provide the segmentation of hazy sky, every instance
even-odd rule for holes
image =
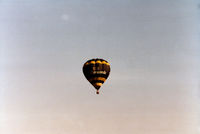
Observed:
[[[0,0],[0,133],[3,134],[200,134],[200,115],[199,68],[200,48],[199,41],[200,5],[198,0]],[[94,89],[91,84],[87,81],[82,73],[82,65],[89,59],[98,57],[103,58],[110,62],[111,66],[111,72],[110,76],[100,90],[100,95],[96,95]]]

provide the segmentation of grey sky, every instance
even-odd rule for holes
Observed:
[[[53,0],[36,0],[32,1],[18,0],[0,0],[0,79],[1,83],[0,90],[0,130],[1,134],[94,134],[134,134],[173,134],[200,134],[199,119],[199,100],[198,96],[199,80],[199,34],[198,30],[199,26],[199,17],[198,0],[112,0],[108,1],[104,0],[83,0],[61,0],[57,1]],[[94,89],[84,77],[82,73],[82,66],[85,61],[96,57],[103,58],[109,61],[111,65],[111,72],[110,76],[101,89],[99,97],[96,95]]]

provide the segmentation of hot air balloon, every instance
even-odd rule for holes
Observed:
[[[93,85],[96,90],[96,93],[99,94],[99,90],[103,83],[105,82],[109,75],[110,71],[110,65],[106,60],[97,58],[96,59],[92,59],[87,61],[83,66],[83,72],[87,80]]]

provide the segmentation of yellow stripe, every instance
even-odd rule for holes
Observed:
[[[104,61],[100,62],[103,64],[110,65],[108,62]]]
[[[95,64],[95,61],[89,61],[91,62],[86,62],[85,65],[86,67],[86,65]]]
[[[102,86],[102,83],[97,82],[99,83],[95,83],[92,85],[97,86]]]
[[[102,64],[106,64],[107,62],[106,61],[102,61]]]
[[[89,65],[88,61],[87,63],[86,61],[85,65]]]
[[[107,61],[106,65],[110,66],[110,65]]]
[[[98,61],[97,59],[96,64],[98,63],[100,64],[103,63],[99,60]]]
[[[95,64],[95,61],[90,61],[90,64]]]
[[[105,64],[109,66],[111,65],[107,62],[105,61],[100,62],[102,61],[98,60],[96,62],[93,60],[89,62],[84,63],[86,64],[85,65],[95,64],[99,63],[100,64]]]
[[[106,80],[106,78],[100,77],[95,77],[88,80],[90,81],[90,82],[95,80],[99,80],[104,81]]]

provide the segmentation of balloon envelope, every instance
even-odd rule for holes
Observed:
[[[105,82],[109,75],[110,71],[110,65],[106,60],[97,58],[96,59],[92,59],[87,61],[83,66],[83,72],[87,80],[94,86],[97,91],[97,94],[99,94],[99,90],[103,83]]]

